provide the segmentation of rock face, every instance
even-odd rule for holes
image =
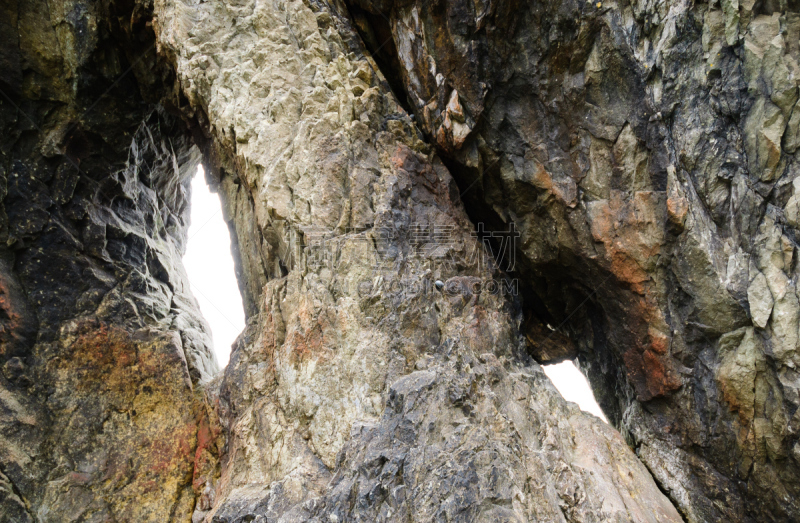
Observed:
[[[689,521],[792,521],[800,519],[800,421],[797,270],[798,160],[800,53],[800,15],[792,2],[544,2],[443,0],[435,3],[355,0],[352,6],[366,39],[386,63],[399,67],[394,86],[454,174],[471,218],[501,228],[512,221],[521,233],[517,275],[529,288],[525,332],[536,332],[547,322],[569,337],[605,411],[626,436],[663,489]],[[566,356],[534,341],[529,350],[542,361]],[[391,44],[378,48],[377,34],[390,34]]]
[[[79,1],[52,3],[22,0],[3,3],[0,95],[0,185],[2,193],[0,271],[0,522],[124,521],[186,521],[191,515],[204,470],[205,458],[216,452],[209,430],[203,392],[198,388],[216,373],[207,327],[198,310],[180,262],[186,238],[189,180],[202,156],[183,122],[155,105],[164,90],[143,13],[119,13],[114,6]]]
[[[235,235],[249,323],[222,378],[220,398],[228,444],[211,506],[200,506],[195,518],[216,521],[270,520],[291,521],[519,521],[567,519],[573,521],[680,521],[680,517],[618,433],[564,402],[525,350],[511,297],[490,289],[508,284],[472,235],[473,228],[461,206],[455,182],[389,90],[338,6],[308,5],[298,0],[279,4],[207,2],[197,5],[171,1],[156,4],[156,28],[160,49],[174,66],[187,100],[207,115],[214,144],[212,179],[226,201],[225,214]],[[448,232],[436,243],[426,231]]]
[[[352,1],[163,0],[136,2],[15,0],[2,5],[0,140],[2,191],[0,270],[0,521],[649,521],[790,521],[800,518],[798,378],[795,368],[800,306],[795,290],[795,227],[800,226],[797,93],[800,17],[783,4],[591,3]],[[207,331],[179,261],[186,241],[189,179],[202,157],[229,224],[248,324],[218,378]],[[562,400],[536,363],[578,357],[615,429]]]

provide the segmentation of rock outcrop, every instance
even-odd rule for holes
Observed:
[[[527,284],[526,332],[537,332],[548,323],[573,340],[572,354],[533,341],[528,347],[541,361],[577,356],[591,380],[602,407],[689,521],[791,521],[800,519],[798,334],[800,307],[797,291],[797,200],[800,60],[800,14],[794,2],[544,2],[444,0],[436,3],[353,0],[353,10],[367,42],[396,70],[394,88],[405,98],[419,125],[454,174],[471,217],[499,229],[513,222],[521,234],[516,277]],[[376,41],[377,34],[390,34],[391,44]]]
[[[340,6],[308,5],[298,0],[277,4],[207,2],[199,5],[170,1],[156,4],[158,40],[191,104],[207,115],[213,140],[211,180],[220,190],[236,241],[249,322],[221,382],[220,403],[228,441],[213,504],[195,517],[237,522],[249,517],[286,521],[488,521],[571,520],[680,521],[680,516],[618,434],[597,419],[565,404],[525,349],[511,297],[499,290],[508,284],[476,240],[449,172],[425,142],[370,60]],[[448,235],[434,242],[434,230]]]
[[[0,308],[0,521],[335,521],[790,521],[800,518],[797,347],[800,307],[795,288],[795,227],[800,226],[798,167],[800,16],[778,2],[716,4],[438,1],[162,0],[118,4],[101,0],[14,0],[2,6],[0,144]],[[189,180],[202,158],[228,223],[248,323],[221,375],[211,355],[208,332],[179,261],[186,242]],[[578,358],[614,428],[562,400],[537,363]]]
[[[0,174],[3,202],[0,212],[0,450],[0,522],[127,521],[184,521],[192,516],[196,495],[193,479],[199,484],[216,449],[202,388],[218,371],[211,352],[209,331],[192,296],[180,260],[187,237],[189,182],[202,156],[184,122],[156,105],[165,93],[146,12],[118,12],[116,6],[81,1],[52,3],[35,0],[3,2],[0,95]]]

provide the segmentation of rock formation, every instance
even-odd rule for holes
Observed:
[[[147,13],[116,10],[114,6],[82,2],[3,2],[0,91],[0,173],[2,192],[0,270],[0,520],[9,522],[118,521],[185,521],[196,504],[192,481],[213,468],[214,447],[202,387],[219,371],[210,352],[210,334],[192,296],[180,260],[186,240],[189,181],[202,157],[184,122],[158,105],[165,91],[151,38],[146,40]]]
[[[492,1],[155,0],[114,3],[107,0],[10,0],[1,7],[0,168],[2,195],[0,273],[0,521],[203,521],[211,523],[254,521],[791,521],[800,518],[799,379],[795,367],[800,319],[794,252],[800,215],[798,174],[800,19],[795,5],[771,1],[720,4]],[[202,159],[228,221],[248,324],[221,375],[211,355],[210,338],[179,261],[186,242],[189,179]],[[577,357],[615,429],[561,399],[537,363]],[[515,250],[484,231],[516,231]]]
[[[430,9],[427,2],[357,1],[356,9],[368,43],[371,27],[384,27],[395,45],[382,47],[383,60],[398,72],[395,82],[427,137],[442,155],[464,191],[462,198],[473,219],[500,228],[512,221],[521,232],[518,277],[529,285],[525,332],[540,332],[542,323],[556,325],[573,340],[574,352],[543,350],[534,339],[529,348],[540,359],[577,356],[592,382],[601,405],[684,516],[691,521],[787,521],[800,519],[800,415],[798,333],[800,322],[795,255],[800,165],[795,157],[800,120],[797,89],[800,76],[800,14],[794,2],[544,2],[440,2]]]

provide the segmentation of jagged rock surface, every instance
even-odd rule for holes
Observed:
[[[756,521],[798,520],[799,395],[796,366],[800,305],[796,293],[795,228],[800,222],[798,79],[800,20],[794,5],[775,2],[641,3],[402,1],[183,1],[130,2],[13,0],[0,6],[0,129],[0,309],[0,521],[682,521]],[[209,351],[210,341],[180,264],[186,236],[188,181],[202,154],[229,223],[248,322],[221,379]],[[578,357],[617,431],[562,400],[530,355],[543,362]],[[515,272],[503,273],[474,234],[476,221],[498,230],[514,222],[521,233]],[[493,290],[509,288],[519,278],[521,297]],[[434,229],[447,230],[446,241],[430,242]]]
[[[259,521],[680,521],[680,517],[618,433],[564,401],[525,351],[516,311],[509,296],[479,291],[505,276],[491,267],[460,204],[457,188],[447,169],[428,147],[363,50],[340,5],[287,2],[192,3],[170,0],[156,2],[155,26],[161,51],[173,63],[188,103],[207,116],[214,145],[210,178],[226,201],[225,214],[235,234],[249,322],[221,382],[220,402],[228,439],[213,504],[199,509],[194,518],[218,522]],[[436,247],[415,233],[420,227],[447,227],[453,236]],[[439,279],[450,292],[435,289]]]
[[[578,356],[606,413],[625,434],[662,487],[690,521],[795,521],[800,519],[800,387],[798,337],[800,322],[797,262],[800,109],[797,104],[800,75],[800,17],[797,2],[571,1],[536,2],[443,0],[438,2],[354,0],[352,7],[364,37],[385,65],[397,68],[394,86],[454,173],[472,218],[499,227],[513,221],[521,233],[518,276],[529,284],[525,331],[535,332],[548,322],[573,339],[575,350],[566,356],[532,342],[529,349],[542,360]]]
[[[209,470],[202,461],[215,453],[202,392],[196,387],[216,374],[208,329],[191,294],[180,262],[188,224],[188,186],[201,155],[182,121],[156,105],[162,89],[145,12],[121,12],[102,2],[4,1],[0,7],[1,47],[0,108],[0,413],[0,521],[12,523],[84,521],[184,521],[191,517],[202,474]]]

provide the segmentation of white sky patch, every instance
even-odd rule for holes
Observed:
[[[205,176],[201,166],[192,181],[191,208],[191,222],[188,233],[188,244],[183,260],[191,285],[192,292],[198,301],[201,311],[211,328],[217,362],[223,367],[228,363],[232,344],[245,326],[244,314],[241,297],[235,276],[233,259],[231,253],[229,231],[224,221],[218,196],[210,192],[205,182]]]
[[[572,361],[565,361],[557,364],[547,365],[541,365],[544,371],[564,398],[565,400],[577,403],[582,410],[590,413],[598,417],[607,423],[607,420],[596,401],[586,378],[577,368]]]

